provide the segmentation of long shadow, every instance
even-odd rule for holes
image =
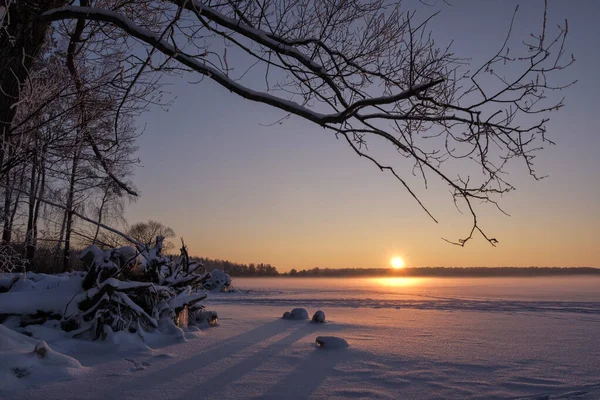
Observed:
[[[193,356],[172,364],[148,374],[127,381],[122,384],[114,386],[100,394],[99,398],[119,398],[125,395],[142,388],[145,393],[152,388],[165,382],[179,377],[183,374],[187,374],[223,359],[230,357],[234,354],[244,349],[278,334],[290,328],[289,321],[276,320],[274,321],[237,335],[224,340],[218,343],[218,347],[212,347],[206,351],[202,351],[193,355]]]
[[[319,349],[315,347],[306,359],[291,372],[273,386],[266,393],[259,395],[260,399],[281,399],[283,395],[287,399],[307,399],[321,384],[325,379],[333,373],[336,365],[349,359],[353,355],[350,349]]]
[[[318,326],[305,322],[299,324],[290,334],[269,345],[259,352],[246,358],[242,361],[223,371],[214,377],[198,385],[191,386],[180,398],[193,398],[196,396],[211,398],[219,398],[219,392],[225,388],[231,383],[246,375],[268,360],[270,357],[274,356],[295,342],[312,333],[318,331]]]

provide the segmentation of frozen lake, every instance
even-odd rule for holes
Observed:
[[[100,356],[96,350],[86,357],[81,348],[71,351],[73,344],[50,343],[53,348],[78,357],[84,368],[73,381],[53,382],[9,394],[6,398],[39,399],[101,399],[110,398],[139,399],[459,399],[599,400],[600,391],[600,279],[587,277],[563,278],[429,278],[387,279],[369,278],[335,279],[276,278],[234,279],[234,286],[249,292],[211,294],[206,307],[219,313],[220,326],[193,333],[185,341],[134,354]],[[282,313],[295,307],[305,307],[311,316],[318,308],[325,311],[328,323],[281,320]],[[341,349],[317,349],[315,343],[316,336],[337,336],[346,340],[350,347]]]
[[[235,286],[250,292],[213,296],[209,302],[225,316],[229,310],[259,317],[265,313],[278,314],[297,306],[306,307],[310,313],[322,308],[339,334],[351,343],[351,360],[336,362],[326,380],[329,384],[312,393],[316,398],[463,398],[600,399],[600,338],[600,277],[582,277],[502,278],[298,278],[234,279]],[[297,379],[304,379],[299,373]]]
[[[319,307],[409,308],[414,309],[502,311],[529,311],[538,312],[549,311],[600,315],[600,277],[588,276],[577,277],[507,278],[293,278],[234,278],[235,287],[249,292],[212,296],[214,302],[232,302],[250,304],[281,305],[292,304],[299,301]]]

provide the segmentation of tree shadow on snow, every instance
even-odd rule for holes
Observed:
[[[294,328],[288,335],[267,346],[255,354],[245,358],[241,361],[219,373],[219,374],[197,385],[190,386],[182,396],[182,398],[191,398],[195,396],[214,398],[219,398],[219,392],[226,388],[233,382],[245,376],[267,361],[272,357],[276,355],[304,337],[310,334],[318,331],[318,326],[305,322],[290,324],[290,321],[282,321],[288,327],[293,326]]]
[[[281,352],[290,347],[296,342],[307,336],[312,335],[318,336],[327,332],[343,329],[343,326],[332,324],[313,324],[308,322],[290,321],[283,321],[297,326],[286,336],[267,346],[261,350],[198,385],[191,386],[180,398],[190,398],[196,396],[209,399],[222,397],[222,395],[228,395],[233,383],[250,374],[262,365],[269,362]],[[263,382],[266,388],[272,383],[274,385],[265,393],[258,396],[259,399],[268,398],[278,399],[285,398],[307,398],[334,369],[335,365],[350,356],[345,349],[317,349],[315,343],[311,341],[311,344],[306,344],[307,358],[300,360],[301,364],[279,382]]]
[[[339,349],[320,349],[315,347],[311,352],[306,359],[291,372],[270,388],[267,392],[260,395],[259,399],[281,399],[283,395],[287,399],[305,399],[310,397],[314,393],[327,377],[333,374],[338,363],[346,361],[351,357],[351,351],[345,348]]]
[[[264,341],[289,329],[290,325],[285,322],[289,321],[276,320],[274,321],[242,333],[219,342],[216,347],[212,346],[205,351],[201,351],[186,359],[171,364],[152,372],[133,379],[128,380],[122,384],[118,384],[102,394],[101,398],[111,398],[115,395],[118,397],[124,396],[127,392],[135,392],[141,388],[145,392],[151,392],[153,387],[178,378],[184,374],[188,374],[224,359],[229,358],[233,355],[257,343]]]

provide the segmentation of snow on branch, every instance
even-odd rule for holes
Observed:
[[[165,40],[161,40],[159,35],[137,25],[129,19],[116,12],[99,8],[72,6],[66,6],[45,12],[39,17],[43,20],[52,21],[67,19],[82,19],[109,22],[119,27],[136,38],[148,44],[190,68],[212,79],[231,91],[247,99],[267,104],[307,119],[321,125],[329,123],[340,123],[346,120],[362,108],[369,106],[377,106],[393,103],[419,94],[429,88],[443,82],[443,78],[417,85],[398,94],[389,96],[371,98],[357,101],[342,112],[331,114],[318,113],[289,100],[251,89],[234,81],[218,70],[195,58],[179,52],[177,48]],[[243,32],[260,43],[267,44],[283,54],[292,55],[304,64],[321,73],[323,68],[311,61],[305,56],[296,51],[292,51],[286,46],[269,39],[266,33],[250,28],[244,28]],[[208,14],[218,21],[226,22],[226,26],[232,26],[232,21],[215,12]],[[208,7],[201,7],[202,13],[208,13]],[[237,28],[241,31],[244,26],[240,24]],[[200,3],[194,2],[197,7]]]
[[[451,188],[453,200],[466,204],[473,223],[469,236],[454,243],[462,246],[478,231],[492,246],[497,243],[479,228],[474,202],[490,203],[500,209],[497,199],[515,188],[505,179],[506,164],[512,160],[524,161],[529,173],[538,179],[532,163],[536,152],[551,141],[546,135],[548,113],[562,108],[563,100],[554,101],[550,93],[559,92],[573,83],[555,85],[549,80],[575,60],[566,56],[565,45],[569,25],[559,26],[555,36],[548,30],[546,1],[540,31],[512,46],[514,15],[505,38],[498,51],[479,66],[471,67],[468,59],[458,57],[447,47],[438,47],[427,27],[436,13],[418,21],[414,11],[404,11],[400,2],[389,4],[383,0],[356,2],[315,1],[299,2],[207,2],[199,0],[171,0],[157,3],[144,3],[146,16],[104,8],[67,5],[41,13],[40,20],[53,21],[69,19],[105,22],[146,44],[167,57],[155,70],[189,69],[209,78],[228,90],[246,99],[265,104],[313,122],[345,138],[355,153],[372,161],[379,169],[391,172],[435,221],[433,216],[408,185],[406,175],[367,149],[367,138],[378,137],[413,163],[412,174],[422,178],[426,188],[430,174]],[[257,65],[264,70],[265,89],[258,91],[244,75]],[[231,66],[227,56],[227,47],[233,47],[247,58],[247,65]],[[461,177],[462,166],[450,170],[441,167],[447,160],[465,164],[470,175]],[[145,18],[153,12],[155,24],[147,24]],[[140,71],[149,64],[149,58],[139,62]],[[165,66],[174,59],[180,66]]]

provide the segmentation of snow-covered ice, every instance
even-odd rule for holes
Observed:
[[[19,333],[0,324],[0,392],[18,391],[36,384],[49,384],[60,381],[73,379],[84,367],[75,359],[55,351],[43,341],[36,340]]]
[[[209,295],[206,306],[219,312],[219,327],[187,331],[182,339],[128,342],[133,336],[123,332],[106,342],[91,342],[50,337],[51,325],[30,330],[37,339],[10,334],[0,347],[0,366],[14,355],[13,347],[28,357],[39,340],[45,340],[53,351],[76,360],[82,367],[42,366],[59,378],[52,380],[34,380],[34,374],[6,382],[4,374],[0,379],[0,397],[25,399],[140,398],[149,399],[278,399],[285,398],[344,399],[348,398],[383,399],[547,399],[600,400],[600,280],[596,278],[563,278],[556,280],[459,280],[420,281],[411,286],[373,284],[364,279],[337,281],[290,279],[235,279],[235,286],[250,291]],[[329,324],[315,324],[308,321],[293,323],[279,319],[284,311],[299,307],[326,312]],[[342,337],[350,347],[328,351],[316,348],[316,337]],[[1,353],[7,345],[10,352]]]

